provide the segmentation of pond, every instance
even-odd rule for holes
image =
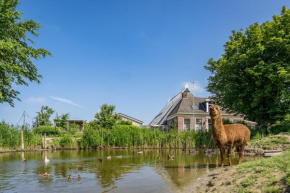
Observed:
[[[190,191],[191,184],[200,177],[205,174],[218,167],[220,162],[219,154],[205,155],[202,150],[197,154],[190,154],[186,153],[181,150],[144,150],[142,154],[138,154],[136,150],[131,149],[121,150],[114,149],[110,150],[70,150],[41,152],[43,151],[32,152],[6,153],[0,154],[0,192],[84,192],[124,192],[128,193],[133,192],[143,193],[152,192],[185,192]],[[260,157],[245,157],[243,162],[251,160],[260,159]],[[238,158],[236,154],[232,155],[233,164],[237,164]],[[167,160],[167,154],[175,156],[174,160]],[[49,178],[39,176],[45,172],[50,174]],[[44,159],[45,155],[51,161],[46,165]],[[70,181],[67,180],[68,175],[72,175],[73,179]],[[83,178],[80,180],[76,179],[79,174]],[[24,156],[27,162],[21,162]],[[162,160],[162,162],[156,160],[159,156]],[[98,162],[97,158],[102,158],[102,162]],[[117,158],[120,154],[123,158]],[[111,155],[111,159],[106,158]]]

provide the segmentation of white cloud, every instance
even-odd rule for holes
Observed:
[[[194,86],[194,87],[195,94],[199,93],[197,94],[201,94],[207,91],[205,89],[199,82],[195,81]],[[193,89],[193,83],[191,82],[183,82],[182,85],[184,88],[187,83],[188,87],[188,88],[192,93]]]
[[[51,98],[58,101],[69,104],[74,106],[81,107],[83,108],[84,107],[80,105],[75,103],[70,100],[63,98],[51,96],[48,96]]]
[[[46,99],[47,98],[41,97],[31,97],[27,99],[26,102],[31,103],[45,103]]]

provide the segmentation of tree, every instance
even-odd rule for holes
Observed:
[[[251,25],[244,31],[233,31],[229,41],[224,46],[225,53],[217,61],[211,58],[205,68],[210,71],[213,75],[209,77],[209,83],[207,88],[212,94],[212,98],[221,106],[231,113],[239,113],[243,114],[250,120],[257,122],[262,126],[267,126],[276,122],[284,119],[285,115],[290,112],[290,20],[290,11],[284,6],[280,16],[276,15],[273,16],[273,21],[266,22],[260,25],[257,23]]]
[[[13,84],[19,85],[23,85],[28,86],[27,81],[39,83],[42,76],[38,74],[38,71],[34,64],[32,60],[34,59],[38,60],[47,56],[47,55],[51,55],[49,51],[41,48],[35,48],[32,46],[36,43],[29,37],[36,37],[38,36],[37,32],[41,26],[33,20],[22,20],[22,13],[17,11],[16,12],[16,7],[19,3],[18,0],[0,0],[0,103],[8,102],[11,106],[15,106],[14,105],[13,99],[21,100],[18,97],[19,91],[12,89]]]
[[[70,116],[70,114],[68,113],[64,114],[63,114],[59,116],[60,115],[56,114],[55,121],[56,122],[58,123],[58,126],[65,130],[69,129],[68,128],[68,122],[67,122]]]
[[[117,124],[122,125],[133,125],[132,122],[133,121],[125,120],[121,120],[120,122],[119,120]]]
[[[105,129],[112,129],[113,125],[116,124],[119,119],[119,115],[114,112],[115,108],[115,106],[113,105],[103,104],[101,107],[101,111],[95,114],[96,124],[100,126],[100,128]]]
[[[37,115],[35,118],[37,123],[37,126],[51,126],[52,124],[49,119],[50,119],[51,115],[55,112],[52,108],[50,108],[47,106],[42,106],[40,112],[37,112],[36,111]]]

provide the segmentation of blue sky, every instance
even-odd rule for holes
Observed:
[[[21,4],[17,10],[24,12],[23,19],[32,19],[44,26],[39,32],[40,36],[34,39],[37,47],[47,48],[54,56],[34,62],[43,78],[41,84],[31,83],[29,87],[21,86],[14,86],[21,92],[19,96],[22,101],[15,101],[15,108],[11,107],[7,104],[0,104],[0,118],[14,125],[18,122],[24,110],[33,118],[43,105],[47,105],[60,114],[69,112],[72,119],[93,120],[95,114],[103,103],[114,104],[117,111],[141,120],[147,125],[169,100],[183,88],[186,82],[196,81],[196,96],[204,97],[211,96],[206,90],[207,80],[210,75],[203,67],[210,58],[218,59],[223,52],[223,46],[231,34],[231,30],[238,30],[256,22],[262,23],[271,20],[274,14],[280,14],[283,5],[290,7],[290,1],[256,0],[246,0],[234,1],[226,0],[218,1],[206,0],[200,1],[146,0],[102,1],[88,0],[84,1],[68,0],[48,0],[44,1],[34,0],[25,1],[20,0]],[[31,124],[31,119],[27,117],[27,122]]]

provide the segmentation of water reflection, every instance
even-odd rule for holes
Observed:
[[[187,188],[195,180],[204,174],[218,167],[219,157],[217,153],[207,156],[201,151],[197,154],[190,154],[177,150],[144,150],[142,154],[138,154],[136,150],[83,150],[81,151],[71,150],[66,151],[11,153],[0,154],[0,191],[10,190],[15,192],[22,191],[48,191],[52,192],[63,191],[75,191],[90,192],[90,191],[99,192],[181,192]],[[46,172],[50,174],[50,178],[43,178],[38,175]],[[171,160],[166,159],[168,154],[174,155],[175,159]],[[43,163],[45,155],[51,161],[47,164]],[[74,179],[70,183],[67,180],[68,175],[72,175]],[[261,159],[256,157],[246,157],[244,161],[255,159]],[[237,164],[238,160],[236,154],[233,157],[233,163]],[[81,176],[83,180],[77,181],[77,175]],[[24,157],[28,162],[22,162]],[[112,159],[105,159],[110,155]],[[98,161],[98,158],[102,158],[102,162]],[[157,157],[163,160],[158,162]],[[117,158],[120,154],[123,158]]]

